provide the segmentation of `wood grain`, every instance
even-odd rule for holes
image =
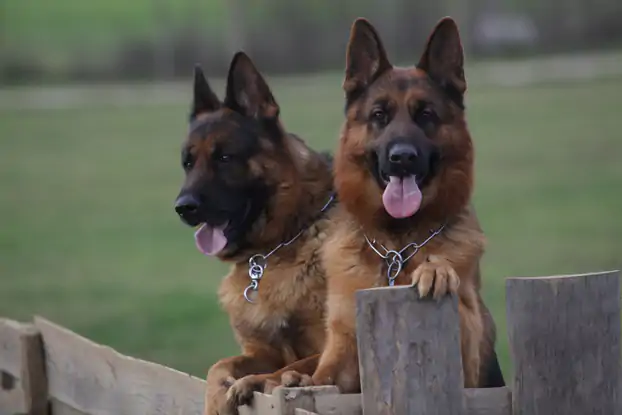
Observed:
[[[620,391],[621,322],[620,317],[620,280],[618,271],[607,272],[568,276],[537,278],[510,278],[506,282],[508,330],[510,345],[515,371],[513,387],[513,407],[515,415],[567,415],[622,414]]]
[[[47,413],[47,384],[43,359],[43,351],[40,333],[32,324],[23,324],[12,320],[0,319],[0,415],[9,414],[16,414],[41,415]]]
[[[78,411],[94,415],[116,415],[120,414],[135,415],[202,415],[205,382],[189,375],[163,366],[122,355],[110,348],[96,344],[68,330],[58,326],[38,316],[34,323],[43,335],[50,396]]]
[[[90,415],[71,407],[71,406],[52,398],[50,401],[51,415]]]
[[[282,387],[278,387],[273,390],[272,394],[267,394],[255,392],[252,406],[243,406],[239,407],[239,411],[240,415],[294,415],[300,410],[315,412],[318,405],[318,400],[327,397],[338,397],[339,389],[335,386],[317,386],[313,387],[287,388]]]
[[[512,394],[510,389],[506,387],[499,388],[473,389],[465,389],[463,390],[467,415],[512,415]]]
[[[272,393],[276,403],[277,410],[279,415],[294,415],[297,408],[309,411],[315,411],[315,393],[325,393],[326,389],[320,390],[313,388],[288,388],[278,387],[274,389]],[[328,387],[330,392],[334,393],[336,392],[333,388]]]
[[[296,409],[295,411],[295,415],[318,415],[317,413],[309,411],[302,409]]]
[[[0,319],[0,369],[16,377],[21,374],[22,353],[21,348],[21,338],[25,325],[15,321],[6,319]]]
[[[506,386],[501,388],[479,389],[463,389],[463,394],[466,407],[466,415],[511,415],[511,391]],[[303,405],[306,409],[298,407],[295,412],[306,411],[315,413],[319,415],[362,415],[361,394],[339,394],[337,390],[329,390],[314,394],[314,406],[312,410],[309,401]],[[253,407],[246,406],[240,407],[240,415],[260,415],[279,414],[282,407],[278,402],[279,397],[256,392]],[[313,391],[316,387],[303,388]]]
[[[320,396],[316,398],[316,413],[323,415],[362,415],[362,409],[361,394],[341,394],[339,395],[330,395]]]
[[[461,361],[457,299],[449,296],[437,302],[430,299],[420,300],[417,291],[411,287],[384,287],[357,291],[357,335],[363,399],[363,414],[368,415],[393,415],[414,414],[437,415],[463,415],[465,410],[463,395],[463,375]]]
[[[254,405],[250,407],[246,406],[240,407],[240,415],[262,415],[288,413],[294,406],[298,412],[302,410],[316,413],[320,415],[362,415],[361,394],[339,394],[337,389],[327,389],[319,393],[313,390],[323,387],[310,387],[308,388],[300,388],[309,391],[313,394],[314,401],[313,405],[308,401],[293,402],[285,412],[280,412],[283,408],[282,404],[277,402],[283,397],[268,395],[256,391]],[[463,389],[463,394],[466,407],[466,415],[511,415],[511,392],[506,386],[501,388],[479,389]],[[301,402],[304,402],[301,406],[296,406]],[[292,388],[294,390],[299,388]]]

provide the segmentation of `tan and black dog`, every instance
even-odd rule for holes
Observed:
[[[330,157],[313,151],[300,138],[286,132],[279,119],[279,108],[267,84],[246,54],[239,52],[231,61],[226,88],[226,98],[221,102],[210,88],[200,68],[195,69],[194,92],[189,132],[182,149],[182,165],[185,172],[185,181],[175,204],[175,211],[187,225],[198,228],[195,235],[196,246],[201,252],[232,264],[232,268],[220,285],[219,298],[230,319],[231,325],[242,350],[241,355],[224,359],[213,365],[208,372],[205,414],[237,413],[237,406],[241,400],[236,391],[248,392],[260,388],[261,377],[242,378],[250,374],[271,373],[287,365],[311,356],[312,369],[307,369],[305,359],[292,367],[304,371],[312,370],[324,343],[325,276],[320,264],[319,251],[329,226],[328,211],[332,206],[333,183]]]
[[[335,158],[335,186],[340,203],[333,219],[334,226],[322,249],[322,257],[328,281],[327,302],[327,342],[312,378],[300,372],[285,373],[283,381],[287,386],[336,384],[343,393],[359,392],[360,385],[355,322],[355,290],[389,285],[389,279],[397,285],[414,285],[421,296],[432,296],[437,299],[449,294],[458,296],[465,387],[495,387],[505,385],[495,353],[495,325],[480,295],[480,259],[484,251],[485,239],[470,202],[473,185],[474,149],[465,118],[464,97],[466,86],[463,51],[457,26],[451,18],[444,18],[436,25],[416,67],[398,68],[390,63],[377,32],[367,20],[357,19],[352,28],[347,52],[344,88],[346,96],[346,117]],[[388,250],[401,251],[401,258],[388,254]]]

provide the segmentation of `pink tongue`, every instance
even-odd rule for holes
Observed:
[[[217,227],[212,227],[205,223],[195,232],[195,242],[198,249],[205,255],[212,256],[217,254],[224,249],[227,243],[227,240],[224,234],[224,230],[227,225],[227,223]]]
[[[386,187],[382,198],[385,209],[393,218],[405,218],[413,215],[419,209],[422,199],[422,194],[416,182],[416,177],[413,175],[407,177],[401,178],[394,176],[390,176],[390,181]]]

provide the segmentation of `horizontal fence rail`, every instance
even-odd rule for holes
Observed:
[[[376,288],[357,292],[357,325],[362,394],[340,394],[337,387],[276,388],[271,395],[255,392],[253,405],[239,407],[240,415],[406,415],[578,415],[597,414],[610,415],[622,413],[621,321],[620,279],[618,271],[540,278],[509,278],[506,282],[508,332],[515,371],[511,388],[464,389],[460,349],[460,330],[457,299],[449,297],[440,301],[421,300],[410,287]],[[102,346],[37,316],[31,325],[0,318],[0,415],[147,415],[202,415],[206,383],[202,380],[164,366],[123,355],[106,346]]]

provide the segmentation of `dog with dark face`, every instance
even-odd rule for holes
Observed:
[[[346,77],[343,85],[346,95],[346,117],[335,159],[335,185],[340,204],[334,220],[335,225],[321,251],[328,281],[327,306],[327,341],[316,370],[310,378],[299,373],[287,373],[287,386],[336,384],[343,393],[354,393],[360,390],[355,323],[355,291],[385,285],[412,285],[422,297],[429,295],[437,299],[449,294],[458,296],[465,387],[503,387],[504,382],[494,349],[495,325],[480,295],[479,261],[484,251],[485,239],[470,202],[473,185],[474,150],[465,119],[464,98],[466,83],[463,68],[463,51],[457,27],[453,19],[445,18],[436,25],[416,67],[398,68],[390,63],[377,32],[367,20],[359,19],[353,24],[346,57]],[[383,258],[390,250],[401,252],[401,257]]]
[[[194,92],[189,132],[182,149],[182,163],[185,179],[174,209],[185,224],[197,228],[195,242],[199,252],[233,264],[230,271],[220,285],[219,298],[230,319],[231,325],[242,350],[242,355],[223,359],[212,366],[207,375],[205,414],[222,414],[237,413],[237,406],[256,389],[263,389],[263,374],[271,373],[293,363],[296,370],[307,371],[308,362],[315,362],[324,342],[325,275],[318,254],[330,222],[326,212],[332,207],[333,184],[330,157],[313,151],[297,136],[286,133],[279,119],[279,108],[267,84],[248,56],[240,51],[233,59],[229,70],[225,99],[221,102],[211,89],[200,68],[195,69]]]

